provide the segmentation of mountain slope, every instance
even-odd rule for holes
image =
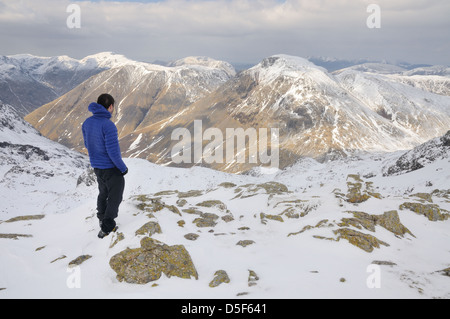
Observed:
[[[209,65],[204,66],[202,60],[198,65],[191,60],[189,64],[181,62],[175,67],[166,67],[138,62],[110,69],[92,77],[70,92],[50,103],[43,106],[27,116],[26,120],[33,124],[42,134],[72,148],[82,150],[84,146],[81,133],[81,124],[90,114],[87,109],[88,104],[96,100],[98,96],[103,93],[108,92],[117,98],[115,120],[121,138],[153,123],[163,121],[186,108],[194,102],[210,93],[234,75],[232,67],[228,64],[209,61]]]
[[[39,57],[26,54],[9,56],[0,56],[0,99],[4,102],[14,106],[22,117],[33,111],[37,108],[59,97],[72,89],[90,77],[103,71],[121,65],[132,62],[123,56],[115,54],[109,52],[105,52],[85,57],[84,59],[78,60],[65,56],[49,57]]]
[[[40,135],[34,128],[20,117],[12,106],[0,102],[0,186],[1,190],[0,195],[1,207],[0,212],[4,218],[10,218],[22,213],[22,210],[41,210],[45,214],[45,207],[52,206],[51,202],[44,202],[50,198],[54,199],[54,205],[61,205],[66,200],[62,197],[55,200],[54,194],[75,188],[79,177],[84,173],[89,166],[89,160],[85,155],[72,151],[65,147]],[[80,179],[80,184],[84,179]]]
[[[155,123],[121,139],[126,156],[146,158],[156,163],[173,165],[171,150],[179,142],[172,140],[172,132],[180,127],[189,129],[193,137],[196,119],[202,121],[204,130],[218,127],[225,137],[226,128],[238,128],[249,129],[256,128],[279,129],[280,168],[290,165],[300,158],[306,156],[323,160],[344,156],[354,151],[387,152],[411,148],[445,132],[450,124],[450,97],[435,94],[403,83],[404,79],[392,78],[388,75],[378,74],[349,69],[335,75],[301,58],[283,55],[266,58],[253,68],[240,73],[217,90],[166,121]],[[247,161],[242,165],[235,160],[208,165],[204,160],[200,164],[231,172],[242,172],[255,167]],[[210,141],[206,139],[202,145],[204,149]],[[231,141],[224,138],[223,147]],[[247,143],[247,151],[252,146]],[[382,69],[386,73],[386,65]]]
[[[285,168],[305,156],[323,161],[349,155],[356,152],[389,152],[409,149],[446,132],[450,126],[450,100],[447,77],[435,75],[408,75],[406,69],[385,64],[367,63],[331,73],[302,58],[285,55],[277,55],[267,58],[257,65],[234,76],[233,68],[225,63],[202,57],[187,58],[173,63],[171,67],[166,67],[137,63],[106,71],[90,79],[67,94],[35,111],[26,118],[45,136],[81,151],[83,147],[80,126],[88,115],[85,107],[100,94],[108,91],[118,98],[115,122],[119,129],[121,148],[125,156],[144,158],[159,164],[187,167],[196,164],[234,173],[247,171],[264,164],[261,154],[271,154],[272,167]],[[234,135],[227,136],[227,129],[237,132],[242,129],[246,136],[245,147],[237,147]],[[188,160],[181,162],[173,159],[173,151],[182,141]],[[182,129],[188,139],[181,141],[172,135],[178,129]],[[226,157],[225,149],[234,143],[234,157]],[[201,135],[199,142],[194,140],[196,123]],[[212,161],[208,149],[212,145],[217,151]],[[258,150],[255,160],[250,161],[250,150]],[[217,134],[212,136],[202,135],[210,128]],[[259,129],[267,130],[267,143],[263,142],[264,132]],[[248,135],[256,131],[256,140]],[[244,161],[236,156],[245,154]]]

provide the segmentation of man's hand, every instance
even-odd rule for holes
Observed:
[[[122,171],[122,176],[125,176],[128,172],[128,167],[123,173]]]

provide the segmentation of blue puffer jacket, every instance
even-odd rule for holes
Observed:
[[[114,123],[110,120],[111,116],[110,112],[104,107],[102,105],[95,103],[91,103],[87,109],[94,114],[84,122],[82,126],[82,131],[84,139],[84,143],[88,151],[92,168],[107,169],[116,167],[123,173],[127,172],[127,167],[122,158],[118,138],[118,132]]]

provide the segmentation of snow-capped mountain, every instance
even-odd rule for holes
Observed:
[[[123,150],[127,156],[145,158],[160,164],[172,164],[171,151],[176,143],[170,136],[175,127],[189,128],[192,132],[196,119],[208,124],[202,129],[217,128],[225,133],[228,128],[279,128],[280,167],[285,168],[305,156],[322,160],[345,156],[355,151],[378,152],[389,152],[409,149],[446,132],[450,126],[450,96],[438,94],[447,88],[449,79],[445,77],[427,76],[405,76],[402,68],[374,64],[341,70],[332,74],[302,58],[283,55],[278,55],[265,59],[254,67],[240,73],[211,94],[200,100],[167,121],[158,122],[122,139]],[[225,162],[209,166],[217,169],[233,172],[247,171],[256,165]],[[203,147],[210,141],[203,141]]]
[[[158,122],[166,122],[176,114],[185,110],[188,106],[209,94],[226,82],[235,74],[232,66],[226,63],[209,59],[187,58],[176,63],[177,66],[168,67],[138,62],[113,68],[94,76],[63,96],[43,106],[27,116],[26,120],[33,124],[42,134],[67,146],[80,150],[84,147],[80,128],[82,123],[90,114],[86,108],[91,102],[95,102],[100,94],[108,92],[117,98],[115,120],[121,138],[134,133]]]
[[[124,159],[129,168],[124,196],[117,221],[120,230],[101,240],[97,237],[99,226],[95,214],[97,186],[86,157],[41,136],[18,116],[10,106],[0,103],[0,298],[95,298],[196,299],[359,298],[449,298],[450,253],[448,247],[450,207],[448,134],[408,153],[369,154],[322,163],[306,158],[279,172],[257,176],[229,174],[201,167],[179,168],[159,166],[142,159]],[[385,175],[383,171],[403,158],[414,158],[413,154],[442,154],[433,160],[423,161],[421,169],[400,171],[396,175]]]
[[[14,106],[22,117],[28,114],[43,105],[54,100],[72,89],[90,77],[103,71],[108,69],[133,62],[125,57],[120,55],[109,52],[105,52],[88,56],[80,60],[74,59],[67,56],[45,57],[40,57],[27,54],[14,55],[10,56],[0,56],[0,100]]]
[[[159,164],[174,165],[172,151],[177,142],[172,139],[172,133],[177,128],[186,128],[193,135],[195,121],[202,120],[203,129],[216,128],[225,134],[227,129],[279,129],[279,168],[285,168],[305,156],[323,160],[346,156],[354,152],[388,152],[410,149],[430,139],[444,134],[450,126],[450,78],[439,75],[419,75],[404,68],[383,63],[366,63],[330,73],[326,70],[303,58],[285,55],[276,55],[267,58],[257,65],[236,75],[229,64],[202,57],[193,57],[180,60],[167,67],[141,63],[131,64],[109,70],[93,77],[62,97],[38,109],[26,118],[31,123],[44,135],[77,150],[82,150],[81,124],[87,116],[86,106],[101,93],[110,92],[118,99],[115,121],[119,129],[122,150],[126,157],[140,157]],[[192,159],[186,167],[195,163],[230,172],[243,172],[256,166],[248,161],[242,165],[235,160],[212,164]],[[210,141],[202,140],[202,147],[206,146]],[[257,146],[251,141],[247,149]]]

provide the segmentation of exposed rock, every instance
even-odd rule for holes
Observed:
[[[158,197],[161,196],[168,196],[173,195],[178,193],[178,191],[174,190],[169,190],[167,191],[163,191],[155,193],[154,196]]]
[[[353,174],[349,174],[347,179],[348,192],[346,196],[346,201],[351,203],[355,203],[355,204],[364,202],[368,200],[369,198],[374,197],[380,199],[381,195],[373,191],[371,182],[365,182],[361,179],[359,175]],[[348,181],[349,179],[352,181]]]
[[[266,224],[266,220],[264,219],[276,220],[274,221],[284,222],[283,218],[281,216],[277,215],[272,215],[268,214],[260,213],[260,218],[262,223],[265,224]]]
[[[287,237],[300,234],[308,230],[316,228],[329,227],[335,226],[331,223],[330,224],[328,219],[326,219],[318,222],[315,226],[307,225],[303,227],[300,231],[293,233],[289,233]]]
[[[115,233],[115,238],[113,242],[110,246],[110,248],[112,248],[119,242],[125,239],[124,234],[120,232],[121,233]]]
[[[284,184],[276,182],[266,182],[258,185],[252,184],[248,184],[240,186],[235,189],[235,193],[237,193],[236,198],[246,198],[254,196],[258,194],[262,190],[269,195],[279,195],[284,194],[289,192],[288,188]]]
[[[152,221],[147,223],[137,230],[135,233],[136,237],[138,235],[145,235],[150,237],[154,234],[156,233],[160,234],[162,233],[160,225],[156,222],[155,222]]]
[[[12,218],[4,222],[6,223],[10,223],[20,221],[38,220],[42,219],[46,216],[44,215],[29,215],[25,216],[20,216]]]
[[[188,240],[194,241],[198,239],[199,235],[198,234],[190,233],[183,236]]]
[[[141,248],[133,249],[127,249],[114,256],[110,259],[110,266],[117,274],[117,279],[128,283],[137,284],[145,284],[159,279],[163,273],[169,278],[173,276],[191,280],[191,276],[198,280],[198,274],[189,254],[183,245],[169,246],[152,238],[146,237],[141,240]]]
[[[397,264],[393,262],[387,261],[372,261],[372,264],[379,265],[394,266],[398,265]]]
[[[450,216],[450,214],[446,211],[440,208],[438,205],[434,204],[425,204],[417,203],[407,202],[400,205],[400,210],[408,209],[418,214],[426,216],[430,221],[442,221],[447,220]]]
[[[180,207],[184,207],[187,203],[188,202],[184,199],[181,199],[177,200],[176,204]]]
[[[259,281],[259,277],[258,276],[253,270],[249,270],[248,285],[249,287],[257,285],[257,281]]]
[[[386,212],[382,215],[375,216],[376,218],[376,223],[381,226],[398,236],[403,236],[407,233],[414,237],[415,237],[400,221],[400,219],[397,211],[389,211],[387,212]]]
[[[337,241],[343,238],[348,240],[351,244],[356,246],[362,249],[367,252],[372,252],[374,248],[380,248],[380,244],[389,247],[389,244],[382,241],[371,235],[362,233],[351,229],[345,228],[342,228],[334,231],[334,233],[338,235]]]
[[[53,263],[60,260],[67,258],[67,256],[63,255],[59,257],[50,262],[51,263]]]
[[[18,240],[20,236],[21,237],[26,238],[33,237],[32,235],[24,234],[0,234],[0,239],[11,239]]]
[[[230,214],[228,214],[221,217],[221,219],[227,223],[228,223],[234,220],[234,217]]]
[[[226,211],[227,209],[227,207],[222,201],[218,200],[209,200],[197,204],[196,206],[205,207],[215,207],[219,209],[219,210]]]
[[[84,184],[87,186],[91,186],[96,184],[97,182],[97,180],[94,169],[90,168],[89,168],[79,176],[77,180],[77,187],[82,184]]]
[[[189,190],[191,191],[184,192],[180,192],[179,191],[178,196],[181,200],[183,198],[194,197],[198,197],[203,195],[203,191],[199,190]]]
[[[147,195],[140,195],[133,197],[139,202],[140,202],[137,206],[137,208],[143,211],[151,213],[161,211],[165,206],[165,205],[161,200],[160,198],[154,198],[150,197]]]
[[[219,219],[219,216],[209,213],[202,213],[200,218],[196,218],[193,222],[198,227],[215,227],[217,224],[216,220]]]
[[[426,193],[417,193],[410,196],[418,197],[423,200],[428,202],[433,203],[432,196],[432,194]]]
[[[73,267],[81,265],[83,262],[93,257],[89,255],[82,255],[78,257],[70,262],[69,263],[69,267]]]
[[[223,270],[219,270],[215,272],[214,276],[215,276],[213,280],[209,283],[209,286],[212,288],[218,287],[220,284],[225,283],[229,283],[230,281],[230,279],[227,273]]]
[[[353,214],[354,218],[343,218],[338,226],[343,227],[353,226],[359,229],[362,227],[373,232],[375,231],[375,226],[379,225],[383,227],[398,236],[403,236],[407,233],[414,236],[401,222],[397,211],[389,211],[381,215],[372,215],[362,212],[348,212]]]
[[[182,216],[180,212],[176,206],[172,205],[166,205],[165,207],[175,214],[180,215],[178,216]]]
[[[450,277],[450,267],[439,271],[437,272],[439,272],[443,275],[449,277]]]
[[[450,130],[444,136],[436,138],[418,146],[412,150],[405,153],[396,160],[395,164],[385,168],[383,175],[387,176],[403,174],[420,169],[437,160],[450,157]]]
[[[224,182],[218,185],[219,187],[230,188],[236,187],[237,185],[233,183],[229,182]]]
[[[256,243],[252,240],[243,240],[239,241],[236,245],[241,245],[239,246],[245,247]]]

